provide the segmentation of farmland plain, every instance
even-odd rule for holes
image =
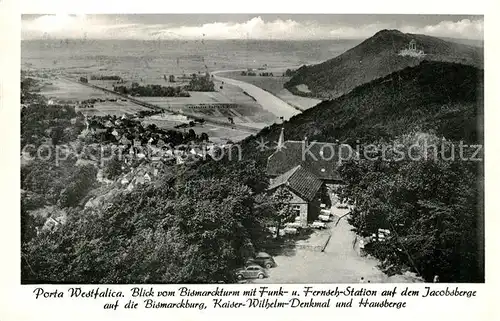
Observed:
[[[207,73],[214,75],[219,71],[266,67],[277,74],[293,67],[325,60],[350,48],[357,41],[259,41],[255,40],[237,41],[203,41],[198,41],[69,41],[47,40],[21,41],[21,70],[43,74],[45,83],[40,93],[50,98],[79,101],[95,98],[108,100],[114,94],[77,83],[80,77],[86,77],[90,84],[111,90],[118,82],[106,80],[91,80],[92,76],[119,76],[124,82],[120,85],[130,86],[135,82],[140,85],[185,86],[192,74],[203,75]],[[192,128],[197,131],[210,130],[216,136],[229,140],[237,140],[271,124],[281,122],[280,117],[290,114],[287,118],[314,105],[318,102],[295,96],[283,88],[286,77],[261,77],[238,79],[267,91],[276,97],[270,97],[258,93],[258,99],[238,85],[214,78],[216,92],[190,92],[191,97],[134,97],[138,99],[164,109],[168,113],[176,113],[206,119],[211,125],[203,124],[204,128]],[[115,101],[98,102],[84,112],[98,115],[132,113],[146,108],[132,102],[119,100]],[[148,119],[165,128],[171,128],[186,122],[158,119]],[[175,76],[175,82],[168,82],[169,75]],[[290,112],[281,112],[278,108],[284,108]]]

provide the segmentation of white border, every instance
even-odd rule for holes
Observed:
[[[22,13],[49,13],[54,12],[77,13],[201,13],[314,13],[322,14],[331,13],[346,14],[350,13],[381,14],[389,13],[396,14],[420,14],[424,13],[431,14],[484,14],[487,10],[487,1],[467,1],[463,0],[451,1],[445,1],[425,0],[406,2],[395,0],[369,1],[355,0],[338,2],[317,0],[310,0],[306,2],[294,1],[279,1],[255,0],[247,2],[229,1],[203,1],[189,0],[176,2],[147,0],[148,1],[131,1],[109,0],[105,1],[93,0],[73,2],[75,1],[53,0],[48,1],[40,0],[25,0],[21,2],[20,8]]]
[[[0,227],[1,264],[0,269],[0,320],[84,320],[119,319],[190,320],[219,318],[246,319],[268,318],[274,320],[348,319],[352,320],[369,319],[400,320],[407,318],[450,320],[493,320],[499,267],[496,259],[498,242],[497,226],[500,207],[496,201],[498,191],[496,182],[499,178],[498,136],[499,102],[496,92],[500,86],[499,77],[498,18],[498,5],[493,1],[446,1],[426,0],[406,2],[400,1],[352,1],[340,2],[311,0],[299,2],[287,1],[269,1],[255,0],[250,2],[220,1],[180,1],[173,3],[169,1],[130,1],[104,0],[70,1],[56,0],[32,1],[0,0],[1,65],[0,80],[0,132],[2,141],[1,176],[2,221]],[[20,36],[20,12],[27,13],[254,13],[369,13],[485,14],[485,83],[486,103],[485,107],[486,185],[486,284],[461,286],[478,290],[479,298],[471,300],[441,299],[408,301],[409,308],[401,310],[377,309],[343,309],[245,310],[231,309],[226,310],[182,311],[155,310],[151,311],[104,311],[94,301],[34,301],[31,293],[32,287],[20,286],[19,175],[20,116],[19,110]],[[390,288],[390,285],[372,284],[371,288]]]

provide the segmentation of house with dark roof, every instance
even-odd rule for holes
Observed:
[[[284,141],[284,131],[282,129],[276,150],[268,159],[266,171],[268,176],[273,177],[279,176],[293,168],[299,165],[322,181],[327,184],[340,184],[342,181],[338,169],[342,162],[347,160],[355,156],[355,151],[348,145],[335,143],[315,142],[317,141],[309,142],[306,137],[303,141]]]
[[[314,175],[306,170],[300,165],[298,165],[279,176],[271,180],[268,190],[272,192],[280,187],[285,187],[292,195],[290,203],[295,214],[295,221],[300,223],[303,227],[307,226],[308,222],[314,220],[318,215],[321,201],[321,197],[320,193],[323,182]]]
[[[270,183],[269,190],[272,191],[281,186],[285,186],[292,194],[293,198],[290,202],[296,212],[296,219],[302,226],[306,226],[307,223],[317,218],[320,211],[322,186],[327,185],[333,185],[342,184],[342,180],[338,171],[339,166],[345,161],[356,156],[355,152],[350,146],[336,143],[310,142],[306,139],[302,141],[284,141],[284,130],[282,129],[277,145],[276,151],[269,156],[266,170],[267,174],[270,178]]]

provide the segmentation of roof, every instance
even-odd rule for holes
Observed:
[[[268,189],[271,190],[284,185],[291,189],[294,192],[304,199],[308,201],[313,201],[314,197],[322,185],[322,181],[314,175],[306,170],[300,165],[299,165],[286,172],[272,181]]]
[[[320,179],[325,180],[331,180],[340,181],[341,177],[337,170],[340,164],[340,160],[346,160],[355,155],[354,151],[350,146],[345,145],[317,142],[310,142],[307,144],[303,141],[285,141],[283,149],[275,151],[268,159],[266,171],[269,176],[277,176],[282,174],[299,165]],[[343,156],[339,159],[339,155]]]

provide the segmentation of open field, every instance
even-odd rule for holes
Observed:
[[[163,81],[163,76],[172,74],[178,75],[225,69],[250,68],[257,68],[266,64],[270,67],[280,67],[301,65],[326,60],[341,53],[359,43],[360,40],[274,41],[246,39],[242,40],[202,40],[200,34],[200,39],[192,41],[178,40],[145,41],[139,40],[88,40],[84,41],[74,40],[65,41],[54,39],[21,41],[21,56],[23,68],[44,69],[57,69],[68,72],[102,75],[117,75],[129,80],[137,81],[143,78],[145,82],[152,83],[159,80]]]
[[[222,141],[227,140],[238,141],[272,123],[274,116],[267,112],[250,97],[246,95],[238,87],[234,86],[227,90],[228,95],[239,96],[236,100],[247,102],[243,105],[231,103],[230,97],[220,92],[193,92],[192,97],[135,97],[170,111],[204,118],[215,123],[207,126],[207,134]],[[50,88],[41,93],[50,93],[51,97],[78,101],[93,98],[107,99],[111,97],[117,99],[116,95],[78,83],[77,81],[60,77],[53,80],[48,80]],[[116,101],[95,102],[93,108],[79,108],[84,114],[100,116],[109,115],[122,115],[126,113],[135,113],[139,111],[149,109],[128,100],[122,101],[121,97]],[[175,129],[176,125],[188,123],[190,120],[168,120],[159,118],[147,120],[151,123],[155,123],[161,128]],[[65,93],[65,95],[52,95],[57,92]],[[199,131],[205,129],[192,128]],[[230,117],[234,124],[229,121]]]
[[[275,76],[242,76],[240,71],[230,71],[226,72],[222,71],[217,74],[217,75],[250,83],[271,93],[277,95],[284,88],[283,86],[291,77],[283,77],[281,72],[274,72]],[[263,72],[272,72],[267,69],[265,70],[255,70],[256,73]]]
[[[52,79],[43,79],[44,84],[41,88],[39,93],[49,98],[54,98],[64,100],[73,100],[77,101],[84,100],[92,98],[100,98],[105,99],[115,97],[112,95],[96,89],[81,85],[77,83],[59,77]]]
[[[115,95],[77,83],[73,81],[59,77],[55,78],[49,79],[40,79],[43,83],[39,93],[49,98],[73,101],[81,101],[93,98],[104,99],[117,98]],[[118,99],[117,101],[112,101],[98,102],[94,103],[94,108],[77,108],[77,110],[88,115],[114,115],[133,114],[142,110],[149,110],[148,108],[141,106],[129,101],[123,101]]]
[[[231,124],[227,117],[223,114],[217,111],[217,115],[210,114],[206,111],[214,111],[214,109],[204,109],[205,113],[197,112],[178,114],[171,114],[167,113],[154,115],[147,118],[148,120],[162,122],[168,125],[171,121],[175,125],[182,124],[186,124],[195,119],[200,117],[212,123],[212,125],[221,126],[241,130],[245,132],[254,133],[268,125],[267,123],[259,121],[258,117],[246,117],[241,115],[233,117],[233,124]],[[227,114],[232,115],[238,115],[236,111],[232,109],[225,109]]]
[[[156,105],[169,111],[192,115],[209,119],[217,119],[227,121],[229,117],[233,119],[235,123],[244,123],[255,122],[267,125],[273,122],[275,118],[275,116],[264,110],[259,105],[253,104],[218,103],[186,103],[182,104],[178,102],[172,103],[165,102],[162,98],[157,99],[142,99],[147,97],[141,97],[139,99]]]
[[[77,111],[81,111],[83,114],[104,116],[105,115],[113,115],[120,116],[124,114],[134,114],[139,111],[144,110],[149,110],[151,109],[136,104],[132,102],[128,101],[119,101],[113,102],[107,101],[105,102],[97,102],[94,104],[94,108],[77,108]]]
[[[90,80],[91,76],[120,76],[124,81],[123,85],[131,85],[132,81],[142,85],[153,84],[168,86],[183,86],[187,84],[188,79],[182,79],[183,75],[211,73],[220,70],[231,70],[243,68],[256,68],[268,65],[267,70],[280,75],[290,66],[298,66],[330,58],[333,52],[341,52],[352,45],[348,42],[333,43],[321,41],[305,42],[274,42],[249,40],[251,41],[167,41],[163,42],[147,41],[95,41],[89,42],[65,41],[26,41],[22,43],[22,68],[29,73],[40,73],[56,79],[43,79],[53,84],[44,88],[41,93],[50,98],[69,100],[83,100],[91,98],[112,98],[113,94],[63,79],[64,76],[72,78],[87,77],[90,84],[111,90],[116,81],[110,80]],[[301,98],[296,98],[285,90],[273,96],[249,84],[249,89],[214,78],[216,92],[190,92],[191,97],[135,97],[139,99],[170,111],[204,118],[217,124],[211,130],[218,136],[224,135],[233,140],[247,135],[245,127],[251,132],[276,122],[281,122],[280,117],[294,115],[304,108],[313,105]],[[85,113],[98,115],[134,112],[144,108],[130,103],[126,104],[96,103],[94,110],[86,109]],[[272,81],[263,87],[272,92],[282,88],[282,83],[273,84]],[[176,76],[176,82],[172,83],[165,81],[164,76]],[[252,90],[257,92],[252,95]]]
[[[227,125],[208,124],[198,125],[191,127],[198,135],[205,131],[213,142],[222,143],[229,141],[238,141],[245,138],[259,129],[268,125],[268,113],[236,87],[227,90],[227,94],[239,95],[239,101],[245,101],[247,105],[234,105],[226,95],[219,92],[193,92],[192,97],[185,98],[169,97],[140,97],[140,99],[168,109],[176,110],[188,114],[219,122],[227,122]],[[94,98],[106,99],[111,98],[117,99],[116,95],[110,94],[103,91],[86,86],[70,80],[58,77],[53,79],[43,79],[47,84],[42,87],[41,94],[58,99],[79,101]],[[115,101],[96,102],[93,108],[76,108],[84,114],[98,116],[132,114],[142,110],[148,110],[148,108],[138,105],[128,100],[124,101],[120,99]],[[178,125],[189,122],[188,117],[179,115],[167,115],[166,117],[154,116],[146,118],[144,123],[148,124],[153,123],[161,128],[174,129]],[[231,128],[228,117],[233,117],[235,128]],[[200,104],[208,104],[203,108],[194,108]],[[250,128],[247,130],[241,129],[238,124]],[[215,104],[220,108],[210,108]],[[181,100],[188,99],[188,103]]]
[[[233,103],[230,99],[219,92],[190,92],[191,97],[134,97],[137,99],[151,103],[164,108],[181,108],[186,105],[224,103]]]
[[[213,92],[190,92],[191,97],[135,97],[139,100],[147,102],[158,106],[167,110],[183,112],[181,113],[205,118],[211,120],[229,122],[228,118],[231,117],[235,124],[241,124],[249,127],[258,128],[262,128],[276,121],[276,116],[260,106],[250,95],[244,93],[242,89],[237,86],[225,83],[221,81],[214,81],[216,85],[217,91]]]
[[[215,80],[214,83],[217,91],[212,92],[197,92],[189,91],[191,97],[137,97],[137,99],[143,100],[152,103],[161,107],[167,107],[165,108],[182,106],[190,104],[207,104],[222,103],[245,104],[259,105],[251,97],[245,94],[243,90],[236,86]]]
[[[186,80],[181,80],[179,79],[175,82],[171,83],[166,81],[162,78],[150,78],[146,79],[142,78],[143,79],[136,79],[132,80],[124,79],[122,83],[118,83],[118,81],[114,80],[93,80],[89,79],[89,83],[106,89],[113,90],[113,85],[118,85],[122,86],[131,87],[132,83],[137,83],[141,86],[154,85],[168,86],[175,87],[179,86],[182,87],[188,84],[190,82]]]
[[[269,117],[265,114],[258,113],[252,114],[249,113],[249,109],[245,109],[245,106],[239,105],[228,105],[227,107],[221,106],[224,108],[209,106],[201,108],[183,108],[182,113],[205,118],[205,119],[210,120],[229,122],[229,118],[231,118],[235,124],[239,124],[250,127],[257,128],[264,128],[271,122]]]
[[[236,142],[242,140],[253,133],[249,131],[244,131],[239,129],[226,127],[227,126],[220,126],[213,124],[208,124],[206,123],[202,125],[198,124],[195,126],[184,129],[176,129],[175,126],[187,122],[181,120],[161,119],[160,117],[153,116],[149,117],[146,117],[143,121],[144,124],[154,124],[160,128],[164,129],[181,130],[186,130],[193,129],[198,135],[204,132],[208,134],[210,141],[217,143],[226,143],[230,141]]]

